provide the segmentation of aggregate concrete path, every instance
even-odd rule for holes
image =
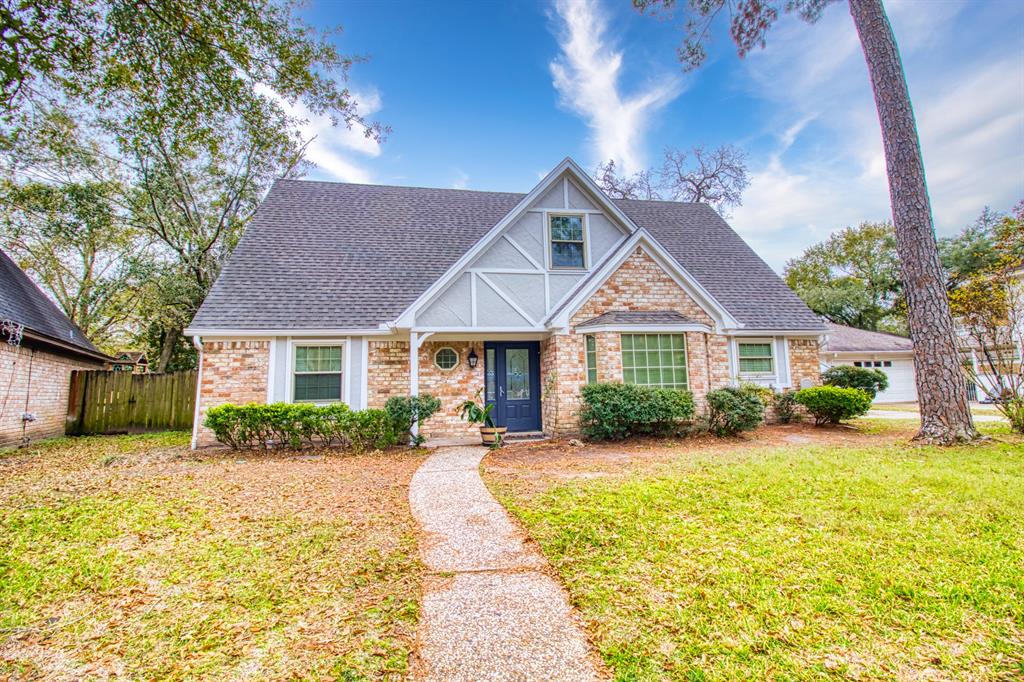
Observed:
[[[546,572],[547,563],[486,488],[478,473],[479,464],[487,451],[480,446],[442,448],[425,461],[412,478],[409,495],[412,512],[423,532],[421,555],[430,573],[425,580],[419,632],[419,653],[413,667],[413,679],[425,681],[466,682],[504,681],[592,681],[604,679],[576,615],[559,583]]]

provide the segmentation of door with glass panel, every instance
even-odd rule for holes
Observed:
[[[494,406],[492,416],[497,426],[507,426],[509,431],[536,431],[541,429],[539,363],[539,342],[487,342],[485,348],[486,401]]]

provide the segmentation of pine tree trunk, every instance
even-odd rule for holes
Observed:
[[[887,167],[890,195],[904,292],[907,300],[909,329],[914,348],[914,358],[922,428],[916,438],[929,443],[946,444],[969,441],[978,438],[971,414],[937,248],[918,134],[898,47],[881,0],[849,0],[850,10],[864,51],[880,121]]]

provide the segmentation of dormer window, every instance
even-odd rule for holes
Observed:
[[[552,269],[584,269],[586,266],[584,220],[582,215],[551,215],[549,227],[551,262]]]

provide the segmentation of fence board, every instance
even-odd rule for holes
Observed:
[[[124,433],[165,430],[189,430],[192,426],[194,412],[197,371],[189,371],[164,374],[133,374],[128,372],[76,370],[72,372],[69,396],[66,429],[68,435]]]

